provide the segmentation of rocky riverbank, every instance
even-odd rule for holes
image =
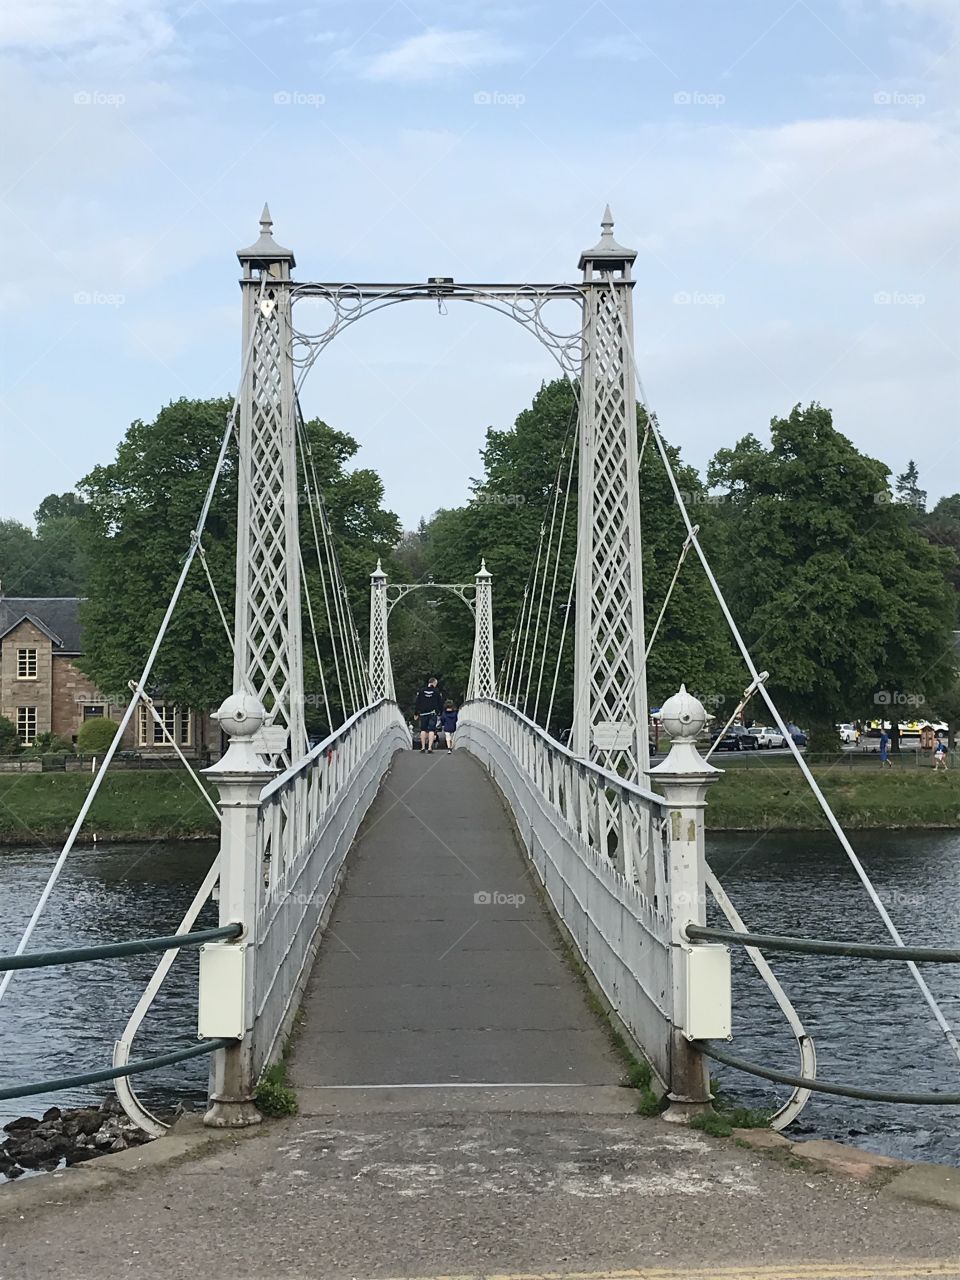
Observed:
[[[128,1119],[115,1098],[107,1097],[100,1105],[66,1110],[53,1106],[40,1118],[25,1116],[11,1121],[4,1126],[6,1137],[0,1146],[0,1178],[15,1179],[30,1171],[51,1171],[63,1165],[74,1165],[109,1152],[118,1152],[150,1141],[150,1137]]]

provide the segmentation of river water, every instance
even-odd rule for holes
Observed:
[[[782,955],[771,956],[772,965],[816,1041],[821,1078],[910,1091],[960,1090],[960,1069],[903,964]],[[145,956],[18,973],[0,1007],[0,1058],[4,1083],[57,1077],[108,1064],[112,1048],[158,959]],[[709,859],[750,929],[815,937],[886,942],[885,931],[840,847],[825,834],[709,835]],[[33,950],[173,933],[213,857],[213,844],[176,842],[75,849],[30,945]],[[905,939],[918,944],[960,946],[960,832],[856,833],[855,846]],[[901,1107],[819,1096],[813,1098],[790,1134],[836,1138],[899,1157],[960,1164],[960,1108]],[[734,958],[735,1053],[770,1066],[796,1072],[797,1054],[788,1026],[746,957],[737,949]],[[197,953],[185,950],[180,955],[134,1045],[135,1058],[195,1044]],[[44,849],[0,849],[0,952],[12,951],[56,856]],[[135,1088],[148,1106],[167,1113],[179,1102],[196,1107],[204,1098],[207,1066],[203,1057],[136,1078]],[[53,1105],[75,1105],[103,1095],[111,1086],[102,1085],[67,1093],[0,1103],[0,1122]],[[779,1088],[715,1065],[712,1072],[739,1102],[770,1106]],[[952,1021],[960,1022],[960,975],[953,966],[924,966],[924,974]],[[215,908],[208,904],[196,927],[216,924]]]

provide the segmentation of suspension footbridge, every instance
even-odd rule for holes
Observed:
[[[18,970],[95,960],[106,949],[40,954],[29,943],[130,719],[142,702],[180,755],[149,697],[152,666],[189,574],[204,573],[233,656],[233,681],[217,713],[228,747],[206,774],[219,793],[220,852],[175,935],[117,945],[161,954],[156,972],[116,1043],[112,1060],[68,1080],[114,1079],[126,1113],[155,1137],[167,1127],[137,1099],[137,1073],[192,1055],[211,1056],[207,1127],[240,1129],[261,1122],[254,1095],[264,1072],[281,1057],[301,1010],[305,1021],[293,1058],[293,1082],[320,1107],[324,1091],[566,1089],[564,1107],[623,1109],[612,1093],[621,1070],[573,972],[579,966],[613,1031],[648,1068],[668,1120],[685,1121],[710,1107],[710,1057],[788,1085],[773,1127],[789,1126],[815,1089],[870,1097],[869,1081],[820,1080],[813,1042],[763,952],[815,950],[856,962],[850,943],[753,935],[709,868],[703,813],[716,778],[703,705],[683,686],[661,708],[670,753],[651,768],[646,667],[684,560],[691,552],[708,580],[744,661],[745,697],[763,701],[891,938],[869,956],[903,965],[955,1059],[960,1046],[919,965],[960,961],[960,952],[908,947],[796,748],[725,603],[681,496],[655,414],[645,405],[633,355],[633,252],[617,242],[608,208],[597,244],[581,253],[577,283],[317,283],[294,279],[295,255],[277,243],[266,207],[256,242],[240,251],[243,337],[240,385],[179,579],[124,716],[14,955],[0,958],[0,999]],[[474,615],[472,661],[452,758],[416,756],[396,695],[389,640],[391,608],[423,583],[393,583],[379,564],[371,568],[369,630],[364,639],[354,619],[300,407],[300,386],[338,333],[386,307],[427,300],[488,307],[534,333],[577,389],[573,443],[545,512],[537,560],[505,654],[495,654],[496,564],[480,563],[472,582],[429,584],[455,593]],[[798,1048],[795,1072],[771,1072],[724,1047],[734,1025],[730,946],[743,946],[776,1000]],[[645,624],[638,461],[647,447],[661,458],[685,526],[673,582],[652,629]],[[197,1045],[152,1059],[136,1059],[135,1035],[180,948],[201,946]],[[203,530],[227,458],[235,460],[239,479],[235,600],[222,600],[206,561]],[[330,732],[312,746],[305,722],[304,647],[313,648]],[[550,735],[562,654],[573,651],[572,732],[563,744]],[[48,1092],[65,1081],[9,1082],[6,1098]],[[958,1103],[960,1093],[881,1095],[922,1105]],[[192,927],[212,893],[220,904],[217,930]],[[311,330],[299,326],[296,304],[307,299],[327,320]],[[707,896],[713,896],[730,928],[707,927]],[[321,589],[310,594],[304,562],[305,533]],[[571,312],[566,331],[547,323],[556,303]],[[572,531],[576,553],[563,573],[561,548]]]

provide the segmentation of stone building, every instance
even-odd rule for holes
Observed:
[[[50,733],[74,741],[81,725],[90,718],[108,717],[119,721],[128,696],[124,690],[105,696],[73,661],[83,653],[79,598],[0,597],[0,714],[12,721],[24,746],[30,745],[39,734]],[[156,704],[165,727],[187,756],[202,755],[212,746],[219,755],[219,732],[206,718],[183,708]],[[124,736],[123,748],[153,755],[173,754],[173,749],[146,708],[141,706]]]

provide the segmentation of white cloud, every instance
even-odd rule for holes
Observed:
[[[371,80],[399,83],[425,83],[458,72],[504,62],[516,57],[517,53],[486,32],[475,30],[448,31],[430,29],[420,35],[409,38],[373,58],[364,71],[364,77]]]
[[[169,0],[86,0],[30,0],[30,3],[10,3],[0,6],[0,47],[23,50],[42,55],[57,50],[85,48],[99,56],[119,55],[138,57],[167,48],[176,36],[168,11],[172,6]]]
[[[622,33],[617,35],[609,35],[593,38],[586,41],[581,48],[581,56],[591,59],[637,62],[648,57],[650,50],[637,38],[631,34]]]

